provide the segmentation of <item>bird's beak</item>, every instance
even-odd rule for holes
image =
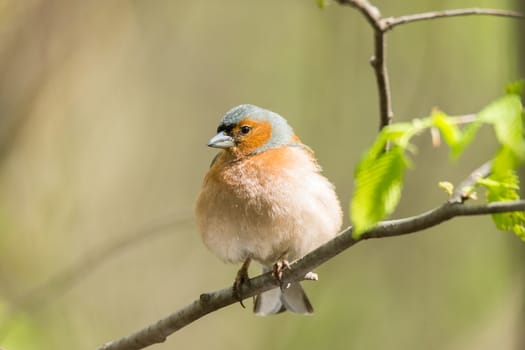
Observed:
[[[227,135],[223,130],[209,140],[208,145],[210,147],[219,148],[223,148],[223,149],[232,147],[235,145],[234,140],[231,136]]]

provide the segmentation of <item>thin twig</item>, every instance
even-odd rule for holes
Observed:
[[[481,178],[485,178],[490,175],[492,166],[492,160],[486,162],[476,169],[464,180],[457,186],[453,193],[450,197],[448,201],[451,203],[462,203],[470,198],[472,194],[473,187],[477,182]]]
[[[467,8],[463,9],[457,9],[422,13],[395,17],[384,18],[383,21],[386,25],[387,31],[399,25],[420,21],[435,19],[446,17],[452,17],[474,15],[500,16],[520,19],[524,18],[524,15],[518,12],[505,10],[482,8]]]
[[[394,115],[392,107],[389,78],[387,70],[386,59],[386,37],[383,31],[376,30],[374,37],[375,55],[371,58],[370,62],[375,71],[376,81],[378,89],[380,112],[380,124],[379,128],[380,130],[391,123]]]
[[[342,5],[348,5],[353,7],[359,10],[367,20],[372,27],[376,30],[380,31],[384,31],[381,25],[381,14],[378,8],[374,6],[367,0],[336,0]]]
[[[517,211],[525,211],[525,200],[504,202],[495,202],[484,205],[471,206],[455,203],[446,203],[439,207],[417,216],[396,220],[386,221],[381,223],[358,239],[352,238],[352,227],[348,228],[335,238],[292,264],[290,269],[285,271],[283,277],[284,283],[302,280],[307,273],[357,243],[366,239],[392,237],[417,232],[437,225],[454,217],[480,215]],[[105,344],[98,350],[138,350],[154,344],[164,342],[168,336],[197,320],[209,313],[238,302],[230,287],[216,291],[202,294],[199,298],[187,306],[154,323],[143,329],[117,340]],[[279,286],[270,272],[250,279],[249,283],[242,286],[241,294],[246,298],[250,297]]]
[[[468,115],[455,116],[451,119],[450,120],[452,124],[459,125],[466,124],[476,122],[474,121],[478,120],[478,115],[476,114],[466,114]]]

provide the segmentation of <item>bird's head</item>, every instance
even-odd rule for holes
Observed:
[[[209,141],[208,146],[211,147],[224,149],[239,157],[259,153],[269,149],[276,148],[286,145],[293,141],[295,136],[292,129],[284,118],[275,113],[257,106],[247,104],[243,104],[233,108],[224,115],[217,129],[217,134]]]

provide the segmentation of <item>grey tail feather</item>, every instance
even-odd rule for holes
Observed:
[[[254,314],[261,316],[266,316],[283,312],[288,311],[299,314],[307,315],[313,313],[313,308],[307,296],[299,282],[292,283],[285,289],[276,288],[262,293],[255,297],[254,308]],[[263,268],[264,273],[268,271],[268,268]]]

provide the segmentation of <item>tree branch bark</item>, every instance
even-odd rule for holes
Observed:
[[[520,19],[524,18],[523,14],[513,11],[495,9],[475,8],[468,8],[464,9],[457,9],[422,13],[395,17],[383,18],[388,31],[399,25],[420,21],[435,19],[446,17],[451,17],[475,15],[500,16]]]
[[[434,226],[455,217],[481,215],[517,211],[525,211],[525,200],[498,202],[473,206],[448,202],[439,207],[419,215],[403,219],[384,221],[357,239],[352,238],[352,227],[348,228],[335,238],[293,263],[290,269],[285,271],[283,277],[284,283],[302,280],[306,274],[330,259],[359,242],[373,238],[383,238],[403,235],[421,231]],[[98,350],[135,350],[142,349],[153,344],[164,342],[168,336],[197,320],[209,313],[238,302],[232,292],[232,288],[228,287],[217,291],[201,294],[200,297],[187,306],[152,324],[145,328],[120,339],[104,344]],[[250,283],[242,286],[242,295],[247,298],[279,286],[270,272],[250,279]]]
[[[472,188],[477,182],[481,178],[485,178],[489,176],[491,172],[492,164],[492,160],[488,160],[476,169],[465,179],[458,185],[451,196],[450,195],[449,202],[452,203],[462,203],[469,199],[471,194],[470,192]]]

